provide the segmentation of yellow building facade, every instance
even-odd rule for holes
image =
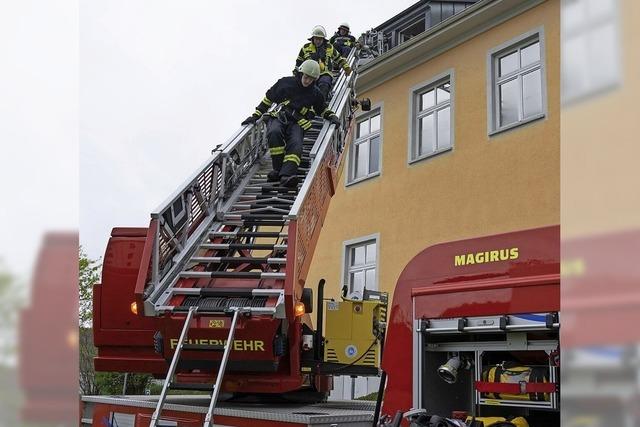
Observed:
[[[325,297],[338,297],[344,285],[349,293],[361,292],[363,287],[392,293],[398,278],[409,261],[425,248],[443,242],[556,224],[560,217],[560,1],[493,1],[483,0],[358,68],[357,96],[371,98],[372,112],[358,112],[356,134],[340,167],[340,180],[321,231],[307,280],[307,287],[315,287],[322,277],[326,280]]]

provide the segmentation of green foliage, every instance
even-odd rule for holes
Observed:
[[[79,322],[82,327],[89,327],[92,319],[92,297],[93,285],[97,283],[100,279],[100,272],[101,266],[98,260],[92,260],[87,256],[82,247],[79,247]]]
[[[96,373],[96,383],[100,394],[107,395],[119,395],[123,394],[123,390],[125,377],[125,373],[105,372]],[[124,394],[133,395],[138,395],[147,394],[153,377],[148,374],[138,374],[130,373],[127,377],[127,386]]]
[[[21,307],[23,307],[26,295],[26,287],[12,275],[0,259],[0,336],[4,336],[0,343],[0,364],[6,363],[10,364],[14,363],[17,352],[16,343],[16,332],[18,324],[18,317]]]
[[[374,392],[367,395],[356,398],[356,400],[372,401],[376,401],[378,393],[376,392]]]

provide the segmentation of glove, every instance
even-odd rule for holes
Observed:
[[[326,118],[331,123],[337,125],[335,126],[340,126],[341,124],[340,119],[334,114],[332,114]]]
[[[242,122],[241,125],[245,125],[254,124],[259,118],[259,117],[255,115],[251,115]]]
[[[349,65],[345,65],[344,68],[345,73],[348,77],[351,74],[352,70],[350,66]]]

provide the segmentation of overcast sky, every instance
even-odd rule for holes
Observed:
[[[268,87],[280,77],[291,73],[298,52],[314,25],[323,24],[330,36],[341,22],[347,21],[356,35],[379,24],[412,4],[414,0],[374,1],[370,0],[301,2],[289,0],[270,2],[259,1],[167,0],[127,0],[91,1],[80,1],[80,240],[92,259],[103,256],[111,228],[115,226],[148,226],[150,212],[206,159],[215,145],[225,142],[244,118],[252,112]]]
[[[9,270],[23,280],[29,275],[44,231],[77,229],[78,223],[78,3],[73,1],[25,0],[0,0],[0,148],[0,259],[3,263],[0,268]]]

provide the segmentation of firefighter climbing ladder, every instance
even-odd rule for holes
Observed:
[[[289,245],[289,221],[295,217],[316,173],[322,169],[317,164],[328,157],[338,158],[343,149],[353,111],[355,74],[349,77],[341,73],[333,88],[333,96],[329,106],[341,118],[342,126],[331,125],[320,119],[314,120],[312,128],[305,133],[302,156],[298,174],[300,184],[294,189],[267,182],[267,174],[271,168],[267,148],[264,122],[245,126],[224,145],[215,149],[211,158],[152,215],[151,231],[155,233],[153,252],[150,257],[151,281],[143,290],[145,315],[185,315],[182,329],[150,426],[157,427],[169,389],[205,390],[212,392],[204,427],[213,425],[213,415],[232,348],[237,325],[241,316],[266,315],[285,319],[284,284],[287,274],[287,249]],[[174,380],[183,351],[202,351],[223,351],[214,384],[180,383]],[[232,318],[226,342],[222,345],[191,345],[186,342],[191,324],[197,316],[223,313]],[[216,279],[236,281],[245,285],[237,287],[215,287]],[[355,63],[356,51],[347,58],[353,69]],[[253,286],[246,286],[247,281],[255,281]]]

